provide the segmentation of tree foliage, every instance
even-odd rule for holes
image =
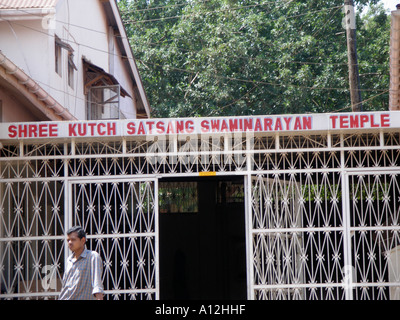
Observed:
[[[178,1],[164,0],[120,0],[119,5],[130,41],[153,112],[153,117],[174,117],[273,114],[351,111],[349,95],[346,34],[343,25],[343,0],[309,0],[305,1],[287,0],[182,0]],[[365,6],[372,6],[366,14],[357,14],[357,37],[360,77],[364,110],[388,110],[389,75],[388,75],[390,20],[382,5],[375,5],[378,0],[357,1],[359,11]]]

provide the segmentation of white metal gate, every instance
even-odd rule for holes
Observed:
[[[347,269],[350,298],[358,300],[400,300],[400,294],[400,204],[400,178],[398,170],[386,171],[379,171],[369,172],[352,172],[346,175],[348,194],[347,209],[349,213],[348,218],[348,225],[349,243],[347,244],[351,261],[351,268]]]
[[[334,179],[330,181],[331,175],[327,173],[314,173],[310,171],[305,173],[299,173],[260,175],[249,180],[248,196],[250,200],[248,204],[250,212],[249,219],[250,232],[249,245],[250,258],[254,263],[249,275],[250,284],[249,290],[250,299],[340,299],[344,297],[341,288],[341,271],[344,265],[343,254],[343,227],[340,207],[340,203],[337,199],[340,191],[340,176],[334,175]],[[330,197],[326,197],[326,193],[330,193]]]
[[[66,257],[70,254],[65,241],[65,234],[69,227],[79,224],[86,229],[88,241],[87,246],[100,254],[103,260],[103,280],[107,299],[159,299],[158,272],[158,208],[157,179],[131,178],[65,180],[58,178],[41,178],[35,177],[22,182],[20,178],[10,179],[4,183],[0,183],[1,192],[0,239],[0,275],[1,291],[0,298],[7,299],[56,299],[61,288],[61,283]],[[38,173],[38,168],[30,164],[19,168],[10,165],[8,169],[23,172],[31,171]]]
[[[146,300],[159,298],[158,273],[158,215],[157,180],[145,179],[120,179],[74,181],[70,185],[70,210],[68,226],[78,225],[83,227],[88,234],[87,246],[100,254],[103,260],[103,282],[106,289],[106,298],[112,295],[112,299],[135,299]]]
[[[9,299],[21,298],[25,299],[46,298],[53,298],[61,288],[60,280],[62,276],[64,261],[65,242],[64,207],[65,183],[48,179],[33,178],[28,180],[18,179],[12,179],[0,184],[1,195],[0,200],[1,209],[0,214],[0,275],[1,293],[0,298]],[[29,165],[13,169],[22,172],[34,169]]]
[[[357,129],[346,125],[349,119],[355,123],[358,118],[343,115],[326,115],[335,126],[315,131],[289,132],[268,131],[211,134],[201,135],[201,131],[179,135],[89,137],[60,137],[53,139],[4,139],[0,151],[0,299],[54,298],[58,293],[66,255],[65,232],[72,225],[81,224],[87,229],[90,247],[100,252],[104,261],[104,279],[108,299],[158,299],[158,236],[157,179],[161,177],[192,177],[242,175],[246,182],[247,278],[248,299],[400,299],[400,205],[400,151],[400,113],[386,114],[363,114],[363,125]],[[295,118],[283,118],[280,123],[296,124]],[[215,119],[205,119],[205,124],[217,123]],[[368,118],[372,120],[369,128],[363,128]],[[265,116],[265,125],[274,119]],[[29,131],[21,124],[22,133]],[[346,130],[337,128],[341,122]]]
[[[398,300],[400,296],[400,220],[400,182],[398,171],[365,171],[334,173],[312,171],[283,174],[267,174],[250,177],[247,181],[248,203],[248,265],[252,266],[249,270],[249,298],[254,299],[369,299]]]

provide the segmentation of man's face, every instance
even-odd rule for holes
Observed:
[[[85,238],[80,239],[77,234],[76,232],[72,232],[71,234],[67,235],[67,241],[69,248],[72,252],[74,252],[78,251],[84,247],[85,243]]]

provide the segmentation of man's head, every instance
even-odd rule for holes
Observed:
[[[84,248],[86,241],[86,233],[83,228],[79,226],[77,226],[70,228],[67,232],[67,239],[68,245],[71,251],[74,252],[80,251]]]

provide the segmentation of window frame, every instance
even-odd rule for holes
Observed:
[[[62,46],[60,43],[61,41],[56,35],[55,40],[55,71],[61,78],[62,76]]]

